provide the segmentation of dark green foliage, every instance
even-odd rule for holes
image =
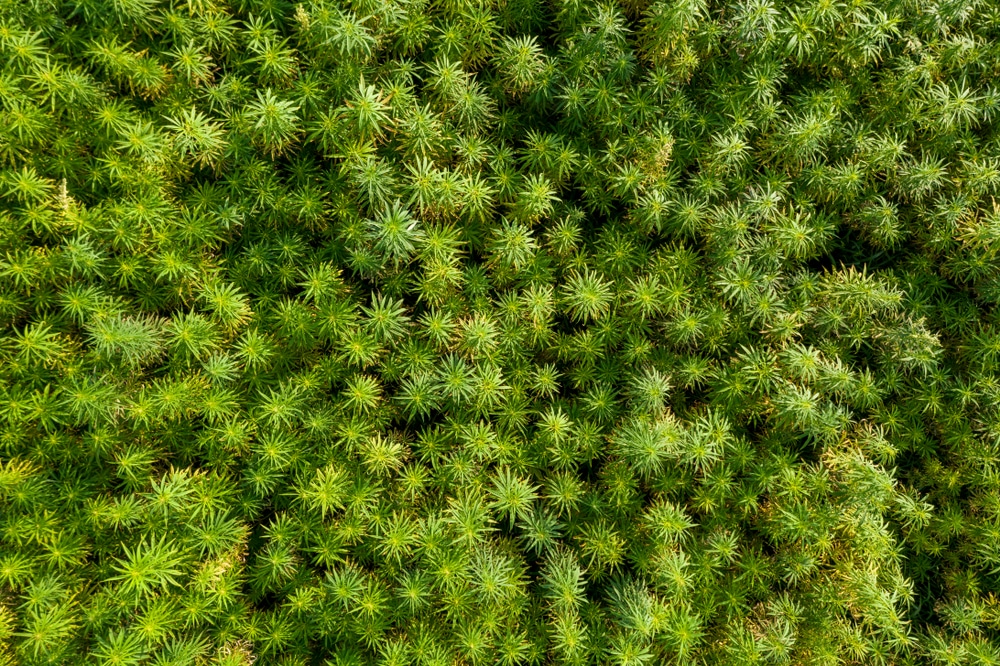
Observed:
[[[1000,222],[1000,10],[993,1],[773,2],[534,0],[0,0],[0,663],[129,666],[600,664],[1000,664]]]

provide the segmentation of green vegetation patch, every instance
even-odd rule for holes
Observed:
[[[738,0],[305,0],[0,0],[0,665],[187,666],[398,666],[1000,664],[1000,95],[1000,4],[991,0]]]

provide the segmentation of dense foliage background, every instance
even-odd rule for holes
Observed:
[[[1000,208],[1000,3],[977,0],[783,1],[619,0],[0,0],[0,664],[196,665],[763,664],[1000,664]]]

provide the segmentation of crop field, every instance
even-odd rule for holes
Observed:
[[[185,0],[0,0],[0,666],[1000,666],[1000,0]]]

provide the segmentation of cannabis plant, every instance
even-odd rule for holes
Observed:
[[[0,664],[127,666],[337,666],[767,664],[1000,664],[1000,128],[1000,5],[990,0],[739,1],[667,0],[0,0]]]

